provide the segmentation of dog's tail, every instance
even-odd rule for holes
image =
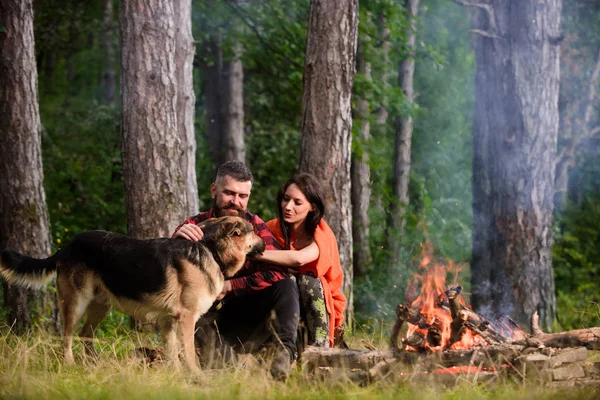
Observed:
[[[34,288],[41,288],[56,274],[57,264],[55,256],[44,259],[38,259],[26,256],[15,251],[6,249],[0,253],[0,274],[11,284],[19,286]]]

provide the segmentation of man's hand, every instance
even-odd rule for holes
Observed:
[[[181,237],[193,241],[198,241],[202,239],[204,235],[200,227],[194,224],[185,224],[175,233],[174,237]]]
[[[232,291],[232,286],[230,281],[228,280],[226,280],[224,284],[224,286],[222,292],[217,296],[217,300],[221,300],[222,299],[231,291]]]

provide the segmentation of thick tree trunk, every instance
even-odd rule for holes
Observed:
[[[175,25],[177,29],[175,62],[177,66],[176,75],[178,87],[177,106],[177,118],[182,150],[181,165],[185,179],[185,186],[187,202],[187,215],[194,215],[199,212],[197,179],[196,178],[196,143],[194,126],[195,98],[193,83],[193,63],[195,52],[195,44],[192,36],[191,15],[192,4],[190,0],[173,2],[175,15]]]
[[[178,130],[178,84],[175,59],[177,30],[172,2],[164,0],[133,1],[121,1],[120,12],[122,113],[121,122],[122,152],[126,193],[125,197],[129,234],[137,238],[167,237],[188,214],[186,198],[186,176],[181,166],[182,142]]]
[[[356,112],[360,122],[360,127],[358,135],[359,150],[353,152],[351,162],[351,195],[352,211],[353,267],[354,277],[365,275],[367,266],[372,262],[369,244],[369,234],[370,224],[368,211],[371,198],[371,182],[368,150],[364,147],[370,140],[369,104],[367,100],[360,100],[356,108]],[[371,68],[370,63],[366,62],[362,56],[359,44],[357,59],[357,71],[364,75],[367,80],[371,80]]]
[[[476,106],[473,125],[473,211],[472,304],[479,313],[506,314],[524,325],[535,310],[539,310],[542,326],[548,331],[555,315],[554,281],[551,266],[551,254],[554,181],[554,159],[557,145],[559,74],[559,47],[561,0],[540,1],[522,0],[517,2],[494,0],[480,5],[474,18],[473,43],[477,63],[476,86]]]
[[[413,120],[412,115],[398,116],[396,120],[396,132],[394,150],[393,190],[394,200],[390,206],[390,223],[391,233],[389,237],[390,241],[387,247],[393,252],[393,263],[398,263],[400,258],[400,248],[398,238],[403,233],[405,222],[405,212],[410,200],[408,191],[411,165],[411,148],[413,129]],[[408,53],[399,66],[398,84],[404,93],[407,104],[412,104],[414,100],[414,80],[416,29],[419,0],[407,0],[405,4],[410,20],[410,25],[406,31]]]
[[[327,200],[326,219],[337,238],[342,266],[345,275],[343,289],[348,301],[346,321],[351,321],[353,310],[352,281],[352,216],[350,179],[352,126],[351,105],[351,97],[355,71],[358,13],[358,5],[356,0],[311,0],[310,7],[307,47],[303,80],[304,86],[303,98],[302,143],[300,163],[300,171],[313,173],[324,185]]]
[[[0,25],[3,29],[0,40],[0,188],[0,248],[10,248],[33,257],[44,258],[51,252],[48,211],[46,205],[41,151],[40,122],[37,87],[38,81],[34,51],[33,12],[31,0],[5,0],[0,5]],[[28,293],[23,289],[10,286],[3,282],[5,294],[5,304],[8,308],[8,318],[7,323],[20,333],[30,327],[31,319],[30,311],[47,315],[53,310],[44,309],[46,305],[55,310],[57,305],[52,294],[46,291]],[[28,304],[27,297],[33,300]]]
[[[115,102],[116,98],[116,82],[115,59],[114,38],[115,30],[115,26],[113,14],[113,0],[104,0],[103,30],[101,36],[102,47],[104,50],[104,59],[103,72],[101,80],[101,86],[105,103],[111,104]]]

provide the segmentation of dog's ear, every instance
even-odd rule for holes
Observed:
[[[227,221],[226,224],[225,231],[227,232],[227,236],[240,236],[245,232],[243,228],[244,228],[243,222],[238,220],[234,221]]]

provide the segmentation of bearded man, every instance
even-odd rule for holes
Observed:
[[[235,357],[235,352],[255,352],[267,349],[273,351],[270,372],[275,379],[286,380],[291,366],[296,357],[296,341],[300,310],[297,283],[288,278],[287,268],[254,260],[248,260],[242,269],[232,279],[227,280],[215,306],[199,320],[197,325],[196,344],[200,348],[201,360],[206,365],[216,360],[227,361]],[[255,233],[265,241],[266,249],[280,249],[278,244],[262,219],[248,211],[247,207],[253,183],[253,176],[250,170],[240,161],[229,161],[218,168],[215,180],[210,187],[213,204],[211,209],[189,218],[176,229],[173,236],[195,241],[202,240],[203,232],[197,225],[209,218],[231,215],[241,216],[250,222],[254,228]]]

